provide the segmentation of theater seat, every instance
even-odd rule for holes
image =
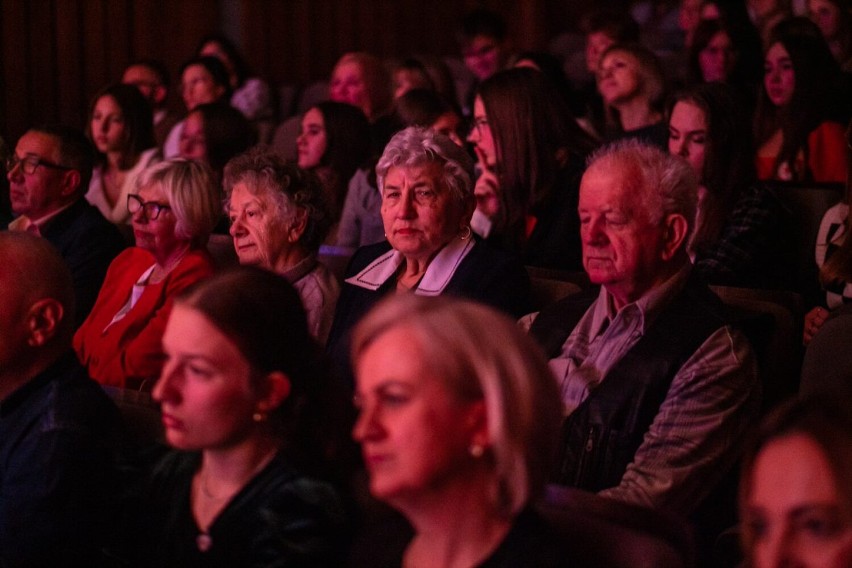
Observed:
[[[686,522],[657,511],[625,504],[574,488],[550,485],[538,507],[539,512],[571,543],[578,554],[578,566],[604,566],[612,568],[682,568],[696,565],[692,536],[688,531]]]

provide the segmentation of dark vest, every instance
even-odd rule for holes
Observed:
[[[637,343],[610,369],[601,382],[565,421],[557,467],[552,478],[555,482],[595,491],[617,486],[665,399],[673,378],[684,364],[714,331],[727,324],[723,303],[704,285],[691,278],[687,284],[660,313]],[[562,318],[549,308],[542,321],[537,318],[530,333],[545,346],[549,356],[555,357],[570,332],[582,316],[582,299],[569,299],[553,306],[561,312]],[[560,320],[556,327],[549,325]]]

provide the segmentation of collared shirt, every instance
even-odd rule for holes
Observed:
[[[7,226],[10,231],[29,232],[36,235],[41,236],[41,229],[51,220],[70,207],[75,203],[71,202],[35,220],[30,219],[27,215],[21,215],[14,220]]]
[[[710,335],[675,375],[667,395],[619,485],[601,492],[603,496],[647,507],[667,509],[687,516],[702,500],[730,468],[738,456],[744,434],[758,417],[760,388],[757,378],[757,363],[749,342],[740,331],[725,325]],[[636,302],[615,311],[611,295],[604,289],[565,342],[560,356],[550,362],[559,383],[567,414],[576,409],[618,360],[634,346],[673,296],[681,290],[689,276],[688,266]]]
[[[429,264],[423,276],[414,291],[416,295],[437,296],[442,293],[454,275],[456,270],[476,244],[476,240],[472,238],[462,239],[457,237],[441,249]],[[360,272],[354,276],[346,279],[347,283],[373,291],[377,290],[394,275],[405,260],[404,255],[395,249],[391,249],[376,259]]]
[[[670,298],[683,289],[691,268],[687,265],[663,283],[650,291],[635,302],[623,306],[621,310],[616,310],[612,296],[602,287],[598,299],[581,319],[566,341],[560,355],[550,361],[550,365],[559,382],[566,416],[576,409],[613,366],[636,344]]]

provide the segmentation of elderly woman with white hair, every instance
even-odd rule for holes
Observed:
[[[452,295],[466,297],[491,305],[517,317],[526,311],[529,297],[529,280],[525,270],[518,260],[506,253],[490,248],[472,233],[469,222],[475,208],[473,162],[467,153],[446,136],[424,128],[410,127],[394,135],[375,168],[382,201],[381,214],[387,241],[359,248],[351,260],[338,304],[328,345],[330,352],[341,368],[347,368],[349,332],[370,308],[389,293],[409,293],[424,296]]]
[[[286,162],[278,155],[266,148],[258,147],[232,159],[225,167],[224,176],[228,215],[231,223],[230,232],[241,265],[256,265],[285,277],[297,290],[307,313],[309,332],[323,344],[328,336],[340,287],[334,275],[317,258],[317,253],[332,224],[332,216],[319,178],[312,173]]]
[[[211,275],[215,266],[204,245],[221,215],[221,196],[212,173],[206,165],[182,159],[170,159],[143,171],[137,181],[136,192],[127,195],[127,209],[130,214],[136,245],[124,251],[111,264],[93,309],[74,337],[74,347],[80,360],[92,378],[104,385],[149,390],[160,373],[163,361],[161,340],[174,297],[195,283]]]
[[[399,511],[412,525],[415,535],[402,549],[395,547],[400,559],[387,559],[390,566],[573,566],[570,545],[531,506],[544,489],[561,420],[561,404],[555,381],[539,349],[509,318],[488,307],[465,300],[408,296],[392,298],[380,304],[354,329],[352,356],[356,379],[355,403],[360,412],[352,433],[361,446],[372,496]]]

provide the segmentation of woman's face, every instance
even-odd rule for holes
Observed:
[[[462,228],[468,224],[472,211],[466,211],[444,184],[442,167],[435,162],[421,166],[407,167],[390,167],[383,181],[381,213],[386,236],[392,247],[413,260],[428,263],[439,250],[461,232]]]
[[[669,123],[669,139],[668,146],[671,154],[682,156],[689,162],[699,179],[703,179],[703,172],[705,157],[707,130],[706,118],[704,112],[697,106],[687,101],[680,101],[673,107]]]
[[[214,102],[220,98],[225,92],[225,88],[221,85],[216,84],[212,75],[203,65],[191,65],[183,72],[181,90],[185,105],[188,111],[192,111],[198,105]]]
[[[318,108],[310,108],[302,118],[300,132],[297,141],[298,163],[299,167],[307,169],[316,167],[320,165],[327,148],[327,139],[324,118],[321,112]]]
[[[295,242],[289,240],[290,233],[289,220],[281,218],[278,208],[268,193],[264,191],[255,194],[251,192],[245,182],[240,182],[233,187],[229,201],[230,233],[233,239],[235,250],[241,265],[257,265],[270,270],[274,270],[278,261]]]
[[[764,84],[769,99],[773,105],[780,107],[786,106],[792,99],[795,89],[795,73],[792,61],[787,51],[780,42],[776,42],[770,47],[765,56],[764,74]]]
[[[720,31],[715,34],[704,48],[699,53],[698,60],[704,82],[726,82],[732,71],[735,61],[735,54],[733,49],[733,45],[727,33],[723,31]]]
[[[179,151],[182,158],[195,160],[206,163],[207,162],[206,141],[204,131],[203,117],[200,112],[192,112],[187,116],[179,142]]]
[[[790,566],[813,568],[840,568],[852,565],[852,524],[848,517],[844,518],[836,478],[820,446],[807,436],[795,433],[769,442],[757,456],[751,476],[751,489],[744,505],[744,523],[755,539],[749,552],[755,568]]]
[[[836,4],[828,0],[807,0],[807,15],[820,29],[823,36],[828,40],[834,39],[838,35],[840,26],[840,9]]]
[[[496,150],[496,145],[488,118],[485,109],[481,96],[477,96],[474,101],[473,112],[473,125],[467,138],[468,141],[474,144],[480,160],[485,162],[485,165],[491,167],[495,166],[497,161]]]
[[[175,236],[176,218],[165,192],[160,183],[154,183],[150,185],[141,187],[137,193],[140,199],[145,203],[153,202],[160,205],[161,209],[156,219],[150,219],[145,212],[146,208],[142,207],[132,215],[131,219],[136,246],[149,251],[157,258],[167,257],[174,251],[186,245],[186,241]]]
[[[356,403],[359,408],[359,416],[353,430],[353,438],[361,444],[362,452],[370,478],[370,491],[378,499],[395,504],[439,494],[446,487],[463,483],[474,461],[467,451],[472,443],[486,444],[484,405],[482,401],[464,402],[449,390],[443,378],[430,371],[427,359],[417,338],[402,324],[387,331],[365,349],[355,364],[356,386]]]
[[[123,112],[115,99],[111,96],[105,95],[97,100],[93,110],[90,126],[93,140],[99,152],[106,154],[112,152],[122,152],[127,144],[127,134]]]
[[[629,53],[620,51],[613,51],[608,53],[601,59],[598,77],[598,89],[605,102],[610,105],[631,100],[641,93],[643,80],[639,72],[639,64],[636,58]]]
[[[226,449],[246,439],[255,428],[252,416],[257,410],[258,402],[251,384],[251,367],[233,342],[226,336],[199,311],[177,303],[171,313],[162,340],[166,360],[161,375],[152,392],[154,399],[160,403],[166,439],[171,446],[183,450]]]
[[[329,97],[331,101],[346,103],[360,108],[370,118],[370,113],[367,90],[361,66],[354,61],[347,61],[337,65],[333,71],[329,91]]]

